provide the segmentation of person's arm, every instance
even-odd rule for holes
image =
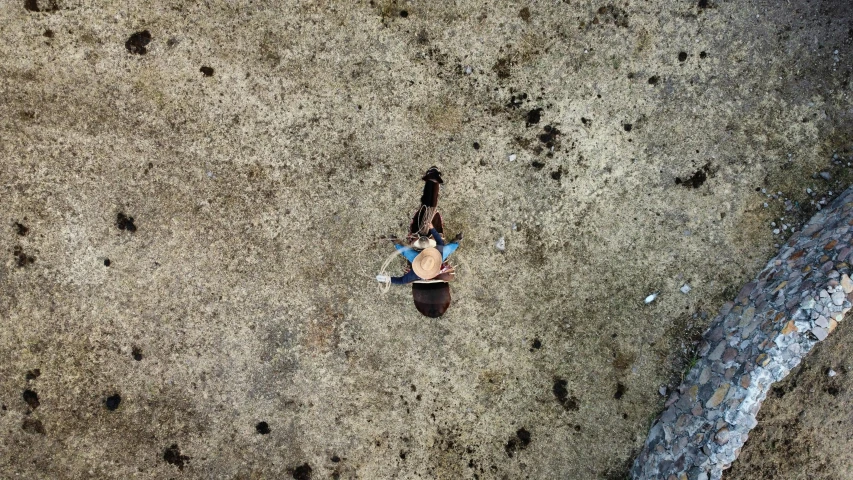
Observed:
[[[433,237],[435,240],[437,245],[440,246],[446,245],[445,244],[444,240],[439,232],[438,232],[434,227],[430,229],[430,233]]]
[[[403,276],[397,277],[391,277],[391,283],[395,285],[401,285],[410,283],[420,279],[413,270],[411,270]]]

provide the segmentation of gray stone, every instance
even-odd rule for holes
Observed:
[[[747,325],[753,320],[755,309],[752,305],[746,309],[742,315],[738,327],[742,328]]]
[[[726,347],[726,341],[724,340],[719,343],[710,354],[709,354],[707,358],[712,361],[719,361]]]
[[[672,449],[673,455],[678,456],[688,444],[688,437],[682,436],[675,441]]]
[[[831,294],[831,299],[833,304],[839,306],[841,306],[845,299],[845,295],[843,291],[838,291],[836,292]]]
[[[761,317],[760,317],[747,325],[742,329],[741,334],[742,338],[748,338],[751,334],[756,328],[759,324],[761,320]]]
[[[811,333],[815,335],[816,338],[817,336],[818,341],[822,341],[828,336],[828,332],[823,328],[819,327],[814,327],[811,331]]]
[[[707,383],[711,376],[711,369],[707,366],[705,366],[702,370],[699,379],[698,384],[703,385]]]
[[[714,439],[717,444],[721,445],[725,445],[729,441],[730,435],[728,427],[724,427],[716,432]]]

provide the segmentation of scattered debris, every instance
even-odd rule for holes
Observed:
[[[652,293],[645,298],[644,301],[645,304],[649,304],[653,302],[657,298],[658,294],[659,293]]]

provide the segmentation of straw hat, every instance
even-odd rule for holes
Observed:
[[[425,249],[419,253],[412,263],[412,270],[422,279],[430,279],[438,275],[441,269],[442,259],[442,254],[435,248],[431,247]]]

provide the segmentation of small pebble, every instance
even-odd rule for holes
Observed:
[[[666,396],[666,388],[665,386],[661,386],[659,389],[659,394],[662,396]]]
[[[515,161],[517,157],[516,154],[511,154],[509,155],[508,156],[508,160],[511,161]]]
[[[829,377],[834,377],[838,374],[834,370],[830,368],[827,373]]]
[[[652,293],[645,298],[644,301],[645,304],[649,304],[655,300],[657,298],[658,294],[656,293]]]
[[[692,289],[691,288],[688,284],[684,284],[680,289],[681,292],[685,294],[690,293],[688,292]]]
[[[774,235],[778,235],[780,232],[781,231],[777,228],[778,229],[774,229],[773,232]]]
[[[498,250],[501,251],[505,251],[506,246],[505,243],[505,239],[502,235],[497,241],[495,245]]]

